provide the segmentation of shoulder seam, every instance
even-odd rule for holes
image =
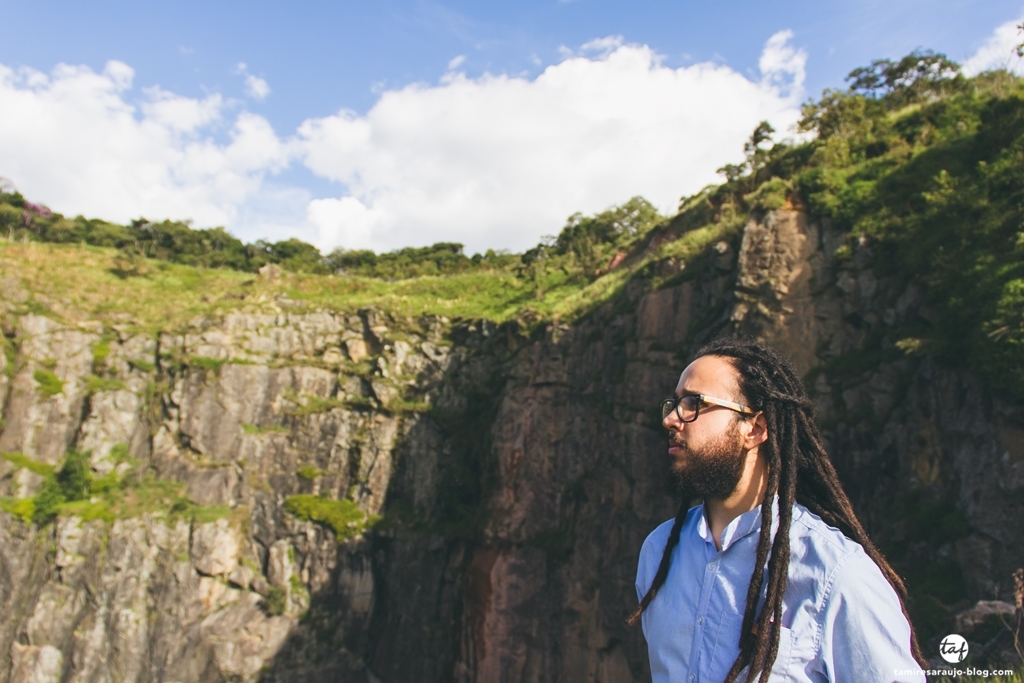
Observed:
[[[808,510],[804,510],[799,519],[794,519],[793,522],[798,522],[806,528],[809,532],[814,533],[816,537],[828,543],[828,545],[840,553],[845,557],[857,552],[858,549],[862,550],[862,547],[855,541],[849,538],[839,530],[829,526],[825,522],[819,518],[815,518],[829,529],[832,529],[857,546],[853,548],[848,548],[843,545],[836,542],[827,534],[823,533],[817,526],[809,523],[804,519],[804,514],[813,514]]]

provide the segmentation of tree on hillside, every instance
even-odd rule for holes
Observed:
[[[744,145],[744,151],[747,163],[752,173],[756,174],[758,170],[764,166],[768,151],[763,145],[772,142],[772,135],[775,131],[768,121],[761,121],[752,133],[750,138]]]
[[[949,59],[946,55],[928,50],[923,52],[915,50],[898,61],[886,59],[873,60],[869,66],[854,69],[845,79],[850,82],[849,91],[875,99],[885,100],[894,110],[911,103],[918,101],[930,94],[940,94],[962,79],[959,64]]]

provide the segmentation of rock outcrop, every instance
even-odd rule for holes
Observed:
[[[120,482],[122,499],[107,509],[98,493],[43,525],[0,513],[0,653],[0,681],[450,681],[469,682],[642,681],[649,677],[643,637],[623,623],[636,602],[633,583],[637,553],[646,534],[675,511],[657,408],[695,348],[718,333],[754,334],[789,353],[809,381],[836,464],[870,530],[911,579],[940,567],[950,602],[1007,599],[1013,569],[1024,564],[1024,440],[1020,408],[992,397],[966,372],[937,365],[897,336],[908,321],[930,315],[921,294],[875,274],[870,243],[852,243],[798,211],[778,210],[748,224],[739,240],[713,245],[714,257],[674,275],[655,291],[637,277],[613,299],[572,326],[553,324],[530,336],[512,323],[396,318],[384,312],[280,314],[236,313],[152,336],[94,325],[71,325],[37,314],[4,317],[4,332],[17,353],[0,357],[0,452],[24,456],[0,460],[0,493],[9,502],[36,494],[70,449],[87,453],[93,477]],[[287,512],[286,499],[302,494],[354,502],[365,517],[338,528]]]

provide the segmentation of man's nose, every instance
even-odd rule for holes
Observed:
[[[679,418],[676,410],[672,410],[669,414],[664,417],[662,421],[663,426],[666,430],[673,431],[678,431],[682,429],[684,423]]]

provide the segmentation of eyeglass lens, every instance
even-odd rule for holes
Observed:
[[[687,395],[676,399],[668,399],[662,403],[662,420],[675,410],[680,420],[684,422],[692,421],[696,418],[699,402],[697,395]]]

